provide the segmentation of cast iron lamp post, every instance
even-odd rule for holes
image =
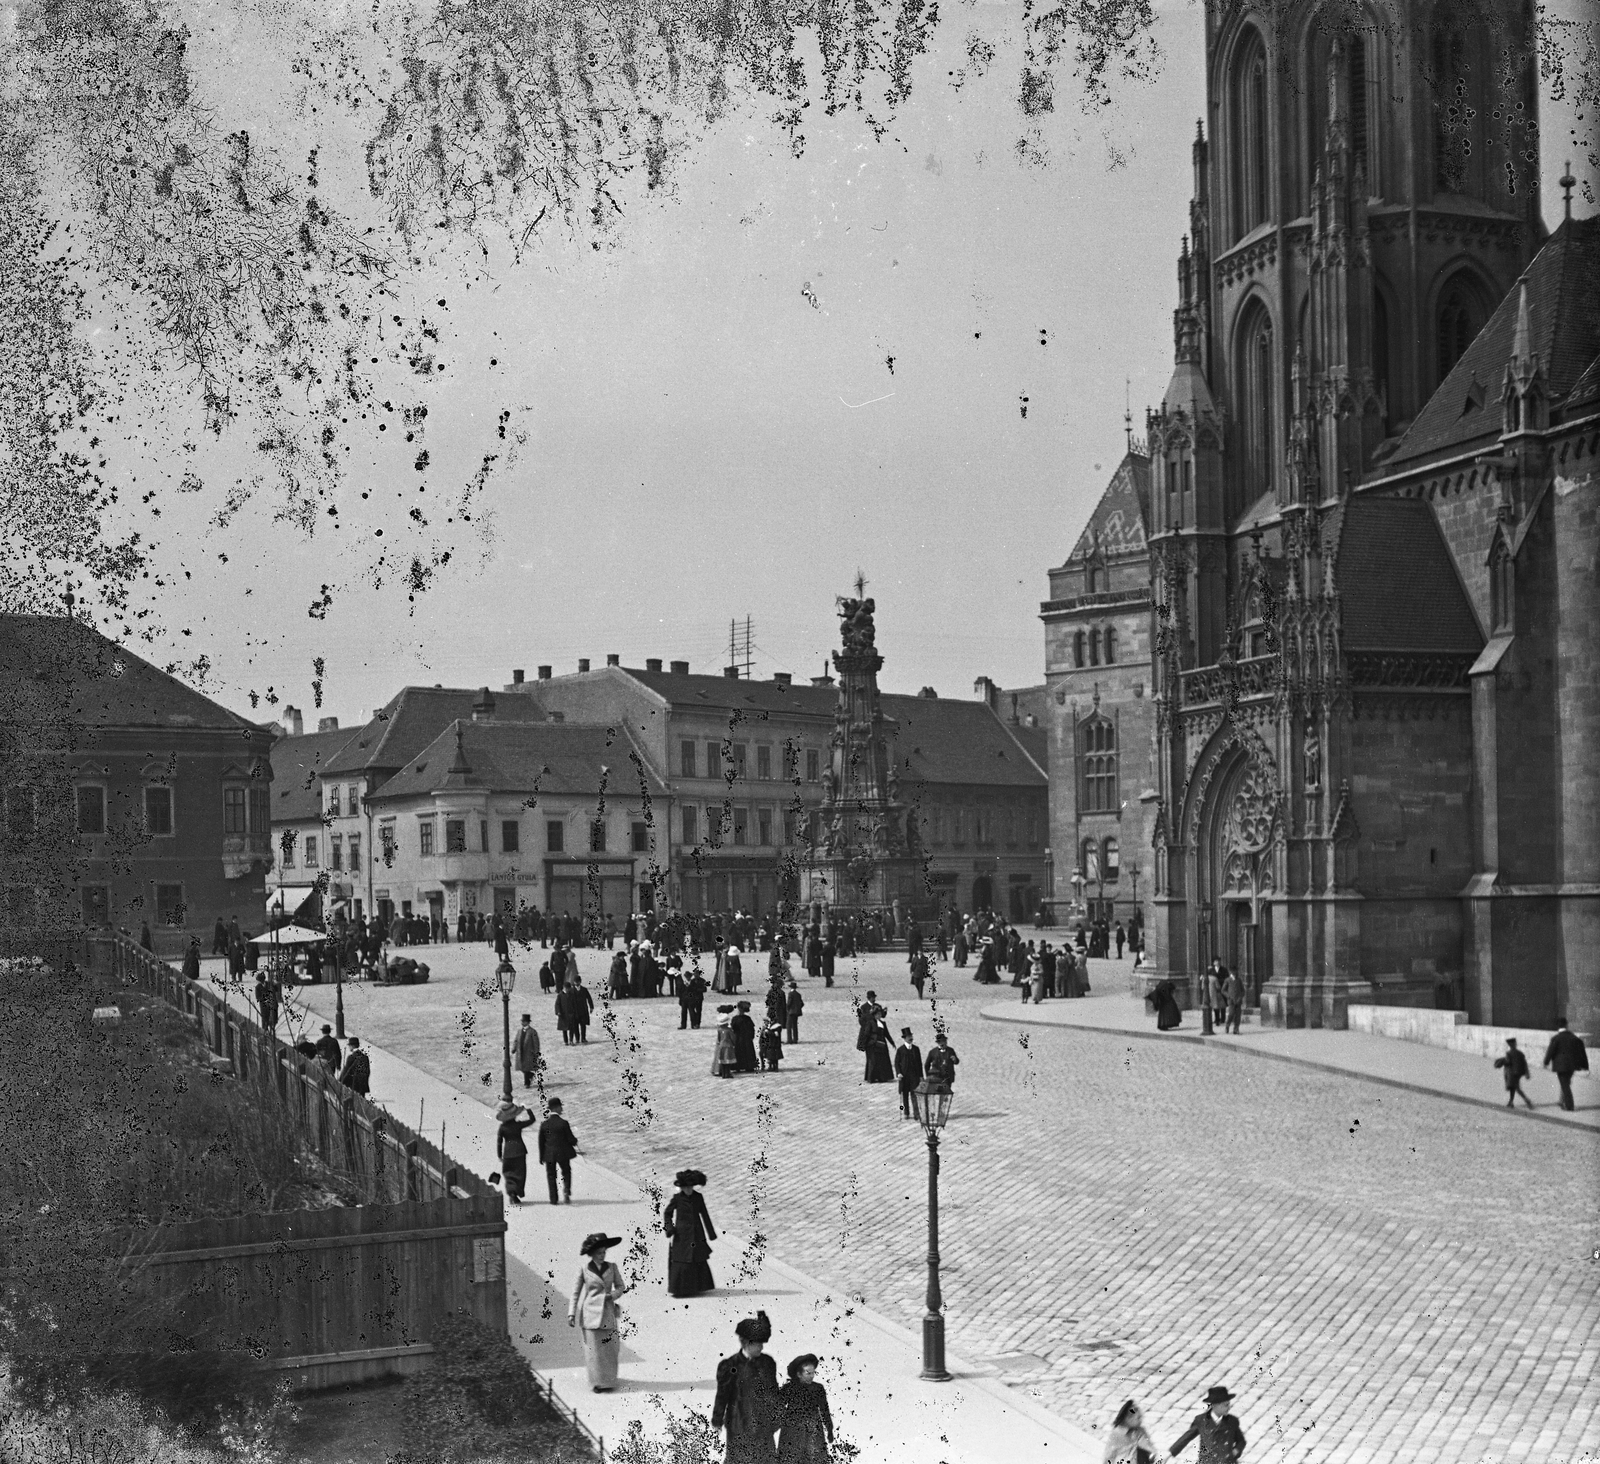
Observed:
[[[939,1135],[948,1117],[953,1095],[948,1085],[925,1080],[910,1094],[915,1115],[926,1135],[929,1155],[928,1216],[929,1237],[928,1260],[927,1311],[923,1324],[923,1367],[920,1375],[923,1380],[948,1381],[951,1376],[946,1369],[944,1323],[939,1275],[938,1216]]]
[[[509,959],[502,959],[496,968],[495,977],[503,1001],[503,1100],[509,1104],[514,1098],[512,1080],[509,1009],[511,996],[514,989],[516,973]]]
[[[342,995],[343,977],[343,952],[335,948],[333,953],[336,975],[336,1012],[335,1035],[342,1041],[345,1036],[345,1018]],[[331,941],[329,945],[336,945]]]

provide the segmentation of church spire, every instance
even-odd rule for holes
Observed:
[[[1548,403],[1545,375],[1538,353],[1533,350],[1531,317],[1526,274],[1518,280],[1518,304],[1510,355],[1505,368],[1502,390],[1502,436],[1541,430],[1548,425]]]

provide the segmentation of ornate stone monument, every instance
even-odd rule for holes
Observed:
[[[865,596],[866,581],[858,572],[855,598],[840,597],[841,647],[831,658],[840,678],[829,762],[825,773],[819,838],[805,865],[805,896],[812,905],[848,910],[893,908],[898,934],[913,906],[922,902],[922,853],[914,820],[908,820],[891,751],[896,726],[882,711],[876,675],[884,662],[875,645],[875,601]]]

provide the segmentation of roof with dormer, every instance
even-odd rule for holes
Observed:
[[[1144,553],[1147,549],[1147,532],[1150,508],[1151,459],[1130,448],[1114,473],[1067,560],[1068,564],[1085,562],[1098,551],[1110,557]]]
[[[1548,399],[1558,408],[1580,382],[1591,377],[1600,349],[1600,219],[1565,219],[1528,266],[1526,280],[1531,346],[1544,370]],[[1421,411],[1381,469],[1386,476],[1436,458],[1451,456],[1499,438],[1502,422],[1500,399],[1507,364],[1511,356],[1519,309],[1520,290],[1514,286]]]
[[[344,745],[322,770],[323,774],[345,775],[368,771],[387,773],[402,767],[433,741],[452,722],[459,718],[470,719],[483,693],[482,689],[406,686],[363,727],[348,736]],[[489,718],[500,721],[536,722],[546,720],[546,710],[525,698],[491,694]]]

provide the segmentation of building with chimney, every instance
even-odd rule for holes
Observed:
[[[1241,971],[1265,1024],[1342,1026],[1349,1000],[1456,1005],[1478,1023],[1590,1027],[1600,1016],[1594,960],[1600,926],[1600,663],[1593,652],[1600,529],[1594,456],[1600,430],[1600,222],[1565,216],[1551,235],[1539,218],[1531,5],[1503,7],[1305,7],[1207,12],[1206,66],[1211,138],[1196,136],[1189,234],[1180,250],[1174,372],[1161,406],[1147,416],[1150,633],[1138,668],[1154,723],[1148,984],[1170,978],[1185,992],[1214,956]],[[1061,605],[1053,574],[1046,630],[1072,639],[1046,663],[1072,662],[1082,615]]]
[[[339,871],[331,870],[331,845],[322,815],[327,794],[320,779],[323,768],[356,734],[351,728],[340,729],[337,717],[320,718],[318,731],[305,732],[302,713],[293,707],[286,707],[272,744],[273,791],[271,812],[274,864],[267,881],[269,907],[293,913],[314,891],[320,890],[324,912],[330,912],[335,902],[346,904],[350,914],[361,917],[369,907],[364,890],[365,847],[361,830],[354,830],[354,843],[341,839]],[[357,782],[341,789],[340,805],[359,800]]]

